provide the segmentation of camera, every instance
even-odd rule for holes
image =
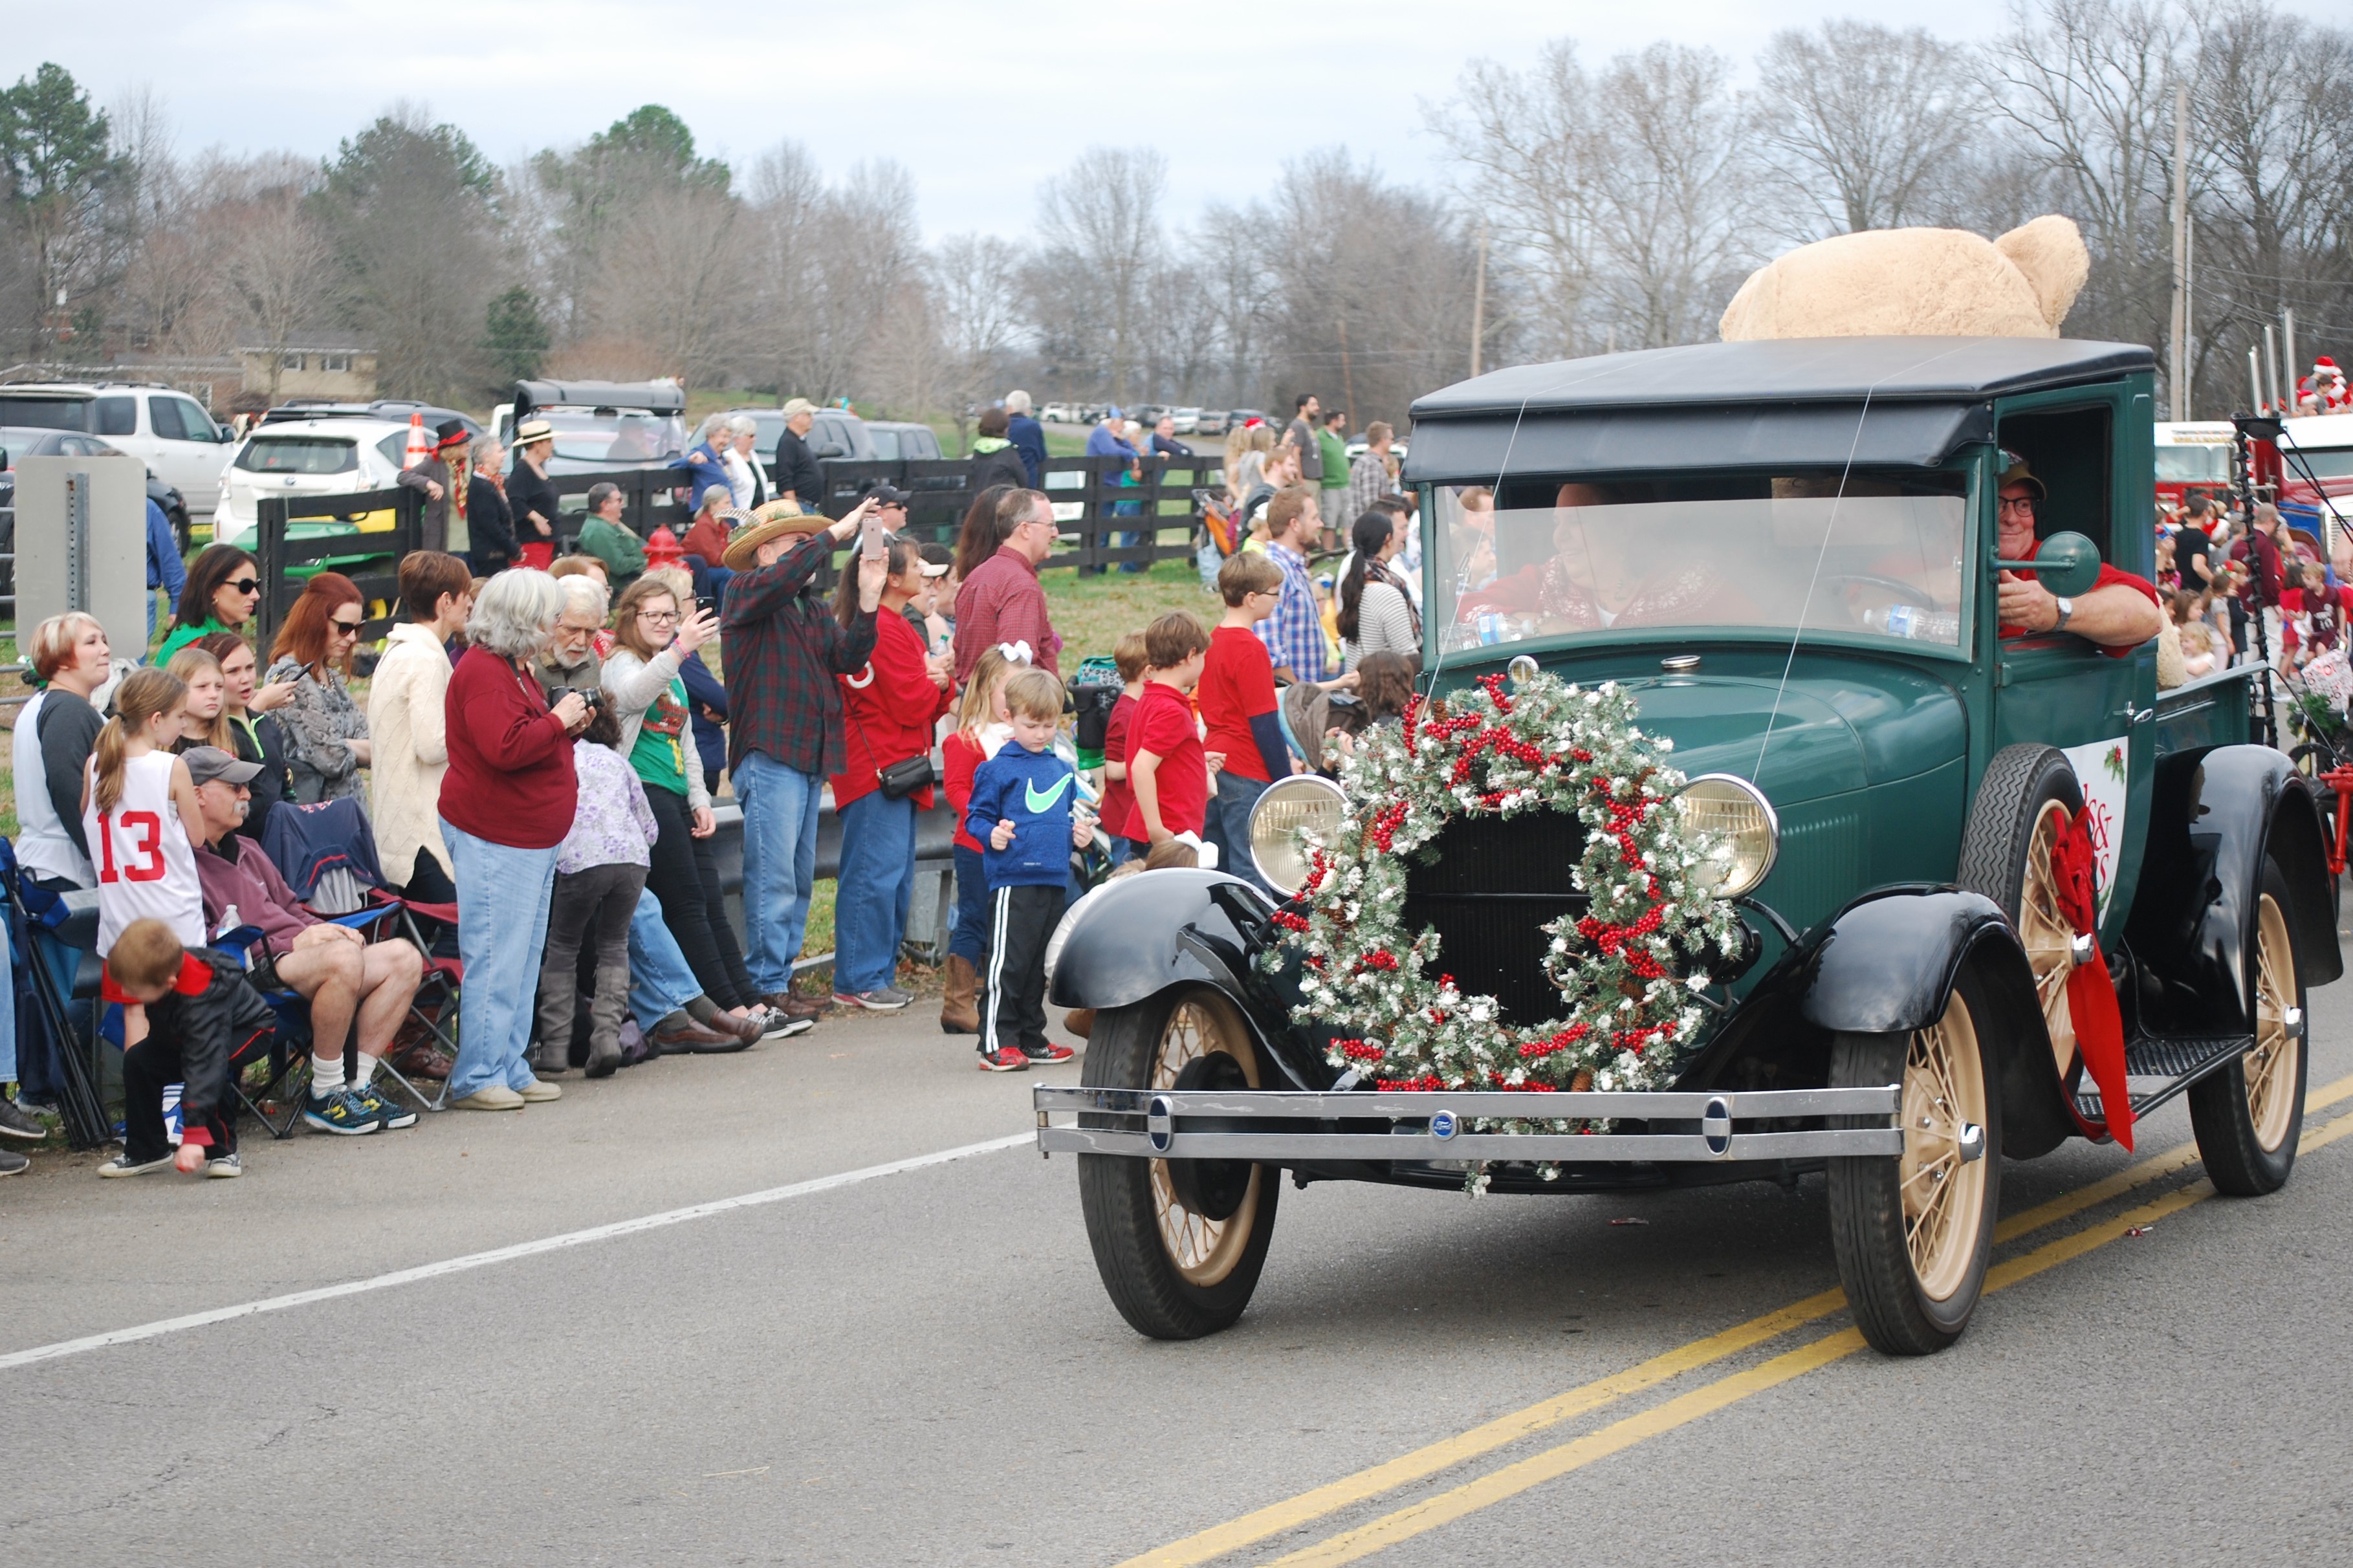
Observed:
[[[592,713],[606,704],[607,696],[600,688],[572,688],[560,690],[555,697],[558,701],[565,695],[577,696]]]

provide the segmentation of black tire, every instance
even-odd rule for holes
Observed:
[[[1978,1031],[1994,1017],[1972,975],[1965,972],[1937,1024],[1928,1030],[1880,1035],[1847,1034],[1834,1038],[1831,1082],[1839,1088],[1905,1083],[1905,1154],[1837,1158],[1828,1161],[1830,1213],[1840,1276],[1859,1328],[1872,1346],[1891,1356],[1932,1354],[1960,1338],[1981,1295],[2000,1205],[2000,1105],[1994,1047]],[[1921,1058],[1945,1058],[1961,1103],[1955,1106],[1929,1089],[1936,1076]],[[1961,1160],[1956,1133],[1969,1121],[1977,1122],[1982,1154],[1973,1162]],[[1833,1118],[1833,1126],[1884,1126],[1883,1120],[1867,1118]],[[1906,1210],[1908,1192],[1919,1212]]]
[[[2303,1116],[2308,1059],[2305,1039],[2284,1029],[2282,1005],[2289,1000],[2308,1026],[2304,986],[2297,964],[2289,885],[2276,863],[2266,856],[2249,960],[2257,993],[2256,1046],[2189,1089],[2187,1098],[2194,1134],[2204,1167],[2218,1193],[2253,1197],[2277,1191],[2288,1179],[2294,1167]],[[2293,1061],[2278,1061],[2281,1054],[2292,1054]]]
[[[1142,1335],[1163,1340],[1191,1340],[1221,1331],[1239,1320],[1255,1290],[1271,1238],[1280,1192],[1280,1168],[1228,1162],[1167,1162],[1117,1155],[1080,1154],[1079,1184],[1090,1242],[1107,1293],[1124,1320]],[[1232,1001],[1210,986],[1177,987],[1133,1006],[1100,1011],[1095,1017],[1081,1081],[1087,1086],[1135,1089],[1176,1087],[1188,1037],[1198,1044],[1183,1087],[1191,1088],[1204,1076],[1258,1086],[1261,1081],[1251,1037]],[[1225,1211],[1222,1218],[1208,1217],[1185,1206],[1205,1194],[1207,1208]]]
[[[2078,1062],[2065,997],[2065,982],[2073,966],[2068,931],[2045,900],[2042,910],[2030,909],[2026,894],[2037,826],[2049,806],[2062,807],[2071,818],[2084,806],[2081,786],[2064,754],[2042,743],[2006,746],[1993,757],[1982,777],[1965,830],[1955,879],[1960,887],[1982,894],[2002,908],[2026,949],[2057,1071],[2063,1085],[2072,1085]]]
[[[2333,748],[2324,742],[2307,741],[2295,746],[2288,753],[2293,769],[2308,780],[2316,780],[2319,774],[2332,770],[2338,765],[2338,759]]]

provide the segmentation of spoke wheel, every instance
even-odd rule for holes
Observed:
[[[1838,1086],[1902,1085],[1903,1152],[1895,1156],[1839,1157],[1829,1161],[1831,1215],[1841,1278],[1859,1327],[1871,1344],[1888,1354],[1926,1354],[1946,1347],[1964,1331],[1982,1290],[1999,1201],[2000,1110],[1978,1021],[1989,1016],[1972,976],[1964,973],[1935,1025],[1907,1033],[1838,1036],[1833,1042],[1831,1082]],[[1884,1126],[1873,1118],[1841,1118],[1833,1125]]]
[[[1921,1292],[1935,1301],[1949,1300],[1968,1274],[1973,1238],[1985,1206],[1986,1161],[1963,1159],[1963,1133],[1985,1124],[1985,1079],[1973,1021],[1964,1002],[1957,994],[1936,1026],[1912,1034],[1904,1071],[1903,1120],[1906,1145],[1899,1165],[1907,1251]]]
[[[2042,804],[2030,834],[2026,864],[2021,877],[2017,922],[2052,1047],[2055,1068],[2063,1079],[2074,1064],[2077,1049],[2066,985],[2075,967],[2073,946],[2073,930],[2061,910],[2057,875],[2052,863],[2055,847],[2071,817],[2065,805],[2053,799]]]
[[[1254,1291],[1270,1245],[1280,1192],[1279,1169],[1239,1162],[1157,1160],[1122,1155],[1079,1155],[1081,1198],[1098,1268],[1116,1309],[1137,1331],[1159,1339],[1192,1339],[1227,1328],[1240,1316]],[[1089,1087],[1166,1089],[1261,1085],[1261,1066],[1253,1038],[1236,1004],[1212,986],[1177,987],[1137,1005],[1098,1013],[1082,1077]],[[1080,1125],[1129,1126],[1125,1121],[1089,1113]]]
[[[2262,1195],[2284,1185],[2293,1168],[2303,1115],[2307,1064],[2302,1030],[2307,1024],[2284,876],[2267,858],[2255,910],[2249,965],[2253,1002],[2253,1044],[2243,1054],[2192,1088],[2188,1095],[2193,1130],[2208,1175],[2219,1191],[2235,1195]]]
[[[1199,1183],[1177,1183],[1167,1160],[1150,1162],[1155,1211],[1162,1244],[1177,1271],[1190,1284],[1211,1287],[1228,1279],[1247,1250],[1256,1210],[1254,1190],[1265,1177],[1264,1167],[1250,1166],[1240,1205],[1229,1210],[1222,1202],[1203,1203]],[[1230,1017],[1232,1005],[1212,992],[1198,992],[1171,1009],[1156,1048],[1151,1088],[1173,1089],[1189,1067],[1220,1051],[1236,1059],[1247,1087],[1259,1087],[1254,1053],[1238,1017]]]

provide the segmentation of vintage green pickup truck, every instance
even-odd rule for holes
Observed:
[[[1418,401],[1407,479],[1419,488],[1424,531],[1425,689],[1440,696],[1509,668],[1625,688],[1736,846],[1723,889],[1740,915],[1742,952],[1701,979],[1713,999],[1704,1040],[1665,1089],[1549,1095],[1547,1116],[1587,1118],[1580,1133],[1491,1130],[1491,1119],[1528,1116],[1527,1096],[1444,1089],[1381,1093],[1332,1063],[1333,1030],[1302,1017],[1280,910],[1248,880],[1222,872],[1157,872],[1109,886],[1071,913],[1050,953],[1053,1000],[1098,1011],[1081,1088],[1035,1090],[1041,1150],[1077,1152],[1085,1224],[1111,1299],[1142,1333],[1190,1338],[1229,1325],[1248,1303],[1271,1241],[1281,1176],[1458,1187],[1477,1161],[1494,1192],[1567,1193],[1826,1173],[1840,1272],[1863,1332],[1888,1353],[1928,1353],[1959,1337],[1982,1289],[2005,1158],[2031,1158],[2107,1124],[2070,1017],[2069,976],[2101,954],[2111,975],[2136,1111],[2186,1093],[2205,1169],[2225,1193],[2263,1194],[2287,1180],[2302,1125],[2305,988],[2338,977],[2336,900],[2315,798],[2283,754],[2251,742],[2249,672],[2240,668],[2160,691],[2155,643],[2103,649],[2073,631],[2000,635],[1998,511],[2006,472],[2039,479],[2034,574],[2051,595],[2083,596],[2101,568],[2153,575],[2153,359],[2137,345],[2020,339],[1851,338],[1713,344],[1508,369]],[[1584,905],[1572,879],[1588,831],[1573,814],[1453,821],[1407,886],[1407,922],[1436,930],[1459,985],[1533,1021],[1555,1003],[1541,926]],[[1252,827],[1258,868],[1282,894],[1298,892],[1303,835],[1362,829],[1330,783],[1299,776],[1267,792]],[[2053,853],[2072,828],[2097,856],[2097,914],[2064,920]]]

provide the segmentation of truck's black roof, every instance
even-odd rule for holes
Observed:
[[[1418,398],[1409,410],[1414,420],[1693,404],[1829,403],[1862,401],[1957,402],[2072,384],[2153,369],[2153,352],[2140,345],[2087,341],[1982,337],[1841,337],[1707,343],[1508,368],[1457,384]]]
[[[525,407],[610,407],[652,411],[682,411],[686,403],[683,390],[674,384],[528,380],[516,382],[513,395],[519,419]]]

